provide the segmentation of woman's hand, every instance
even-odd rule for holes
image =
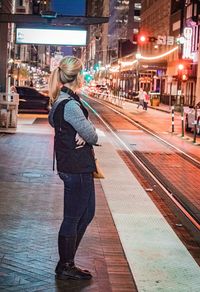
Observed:
[[[75,139],[77,146],[84,146],[86,142],[85,141],[81,136],[77,133],[75,137]]]

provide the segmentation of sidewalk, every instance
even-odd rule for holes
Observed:
[[[196,157],[200,160],[200,136],[196,136],[196,144],[193,143],[193,133],[184,132],[184,137],[182,137],[181,116],[180,112],[175,112],[174,125],[175,130],[172,134],[172,121],[171,112],[168,106],[161,104],[157,107],[151,107],[149,106],[147,111],[144,111],[141,107],[137,110],[137,103],[130,102],[126,100],[122,109],[119,108],[117,109],[132,118],[140,124],[143,125],[157,134],[162,138],[183,150]]]
[[[148,108],[149,108],[160,111],[168,113],[171,113],[171,107],[168,105],[167,105],[160,103],[159,106],[152,106],[148,104]]]
[[[19,119],[17,133],[13,135],[5,135],[0,137],[0,149],[1,153],[0,168],[0,227],[1,231],[0,246],[0,291],[30,291],[65,291],[76,292],[81,291],[96,292],[127,291],[132,292],[137,291],[122,248],[101,184],[97,179],[95,183],[97,202],[96,216],[89,228],[80,246],[77,256],[77,265],[90,270],[94,276],[92,281],[63,281],[55,280],[54,271],[58,259],[57,244],[57,235],[63,212],[63,184],[56,174],[52,170],[53,132],[45,117],[36,118],[29,116],[25,116]]]

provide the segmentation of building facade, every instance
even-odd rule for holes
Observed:
[[[197,89],[196,88],[198,59],[199,37],[199,1],[195,0],[174,0],[168,1],[164,0],[160,1],[152,0],[143,0],[142,5],[141,24],[140,31],[145,33],[149,36],[154,38],[154,42],[148,42],[140,47],[141,55],[152,56],[161,56],[165,54],[162,58],[159,58],[155,61],[149,61],[149,68],[151,68],[151,62],[155,68],[155,74],[151,82],[151,89],[158,90],[161,94],[161,101],[167,104],[171,102],[171,97],[173,97],[173,102],[178,104],[183,103],[186,105],[194,105],[195,103]]]
[[[86,57],[86,65],[87,69],[92,71],[93,70],[100,65],[102,66],[106,66],[107,62],[108,37],[108,25],[106,22],[105,24],[97,25],[90,25],[88,28],[88,38],[86,52],[85,51]],[[95,17],[100,17],[105,16],[105,17],[109,15],[109,0],[88,0],[87,3],[87,10],[86,15],[90,17],[90,16]]]
[[[0,23],[0,50],[1,56],[5,56],[1,59],[0,74],[0,92],[5,92],[7,88],[8,73],[8,69],[10,65],[9,60],[11,56],[11,52],[13,45],[14,40],[13,39],[13,28],[12,24],[4,23]],[[0,13],[14,13],[15,11],[15,1],[11,0],[1,0],[0,3]]]
[[[40,47],[32,45],[19,45],[15,44],[15,30],[16,24],[12,23],[0,23],[0,53],[6,57],[1,60],[0,75],[0,91],[7,91],[10,87],[10,85],[17,85],[24,84],[29,78],[30,65],[35,66],[41,65],[45,66],[49,61],[46,53],[47,51],[46,46]],[[50,1],[48,0],[37,1],[21,0],[0,0],[0,13],[20,14],[39,14],[43,11],[50,10]]]
[[[108,43],[109,59],[110,63],[115,62],[119,58],[130,54],[137,50],[136,38],[134,37],[138,34],[140,24],[141,2],[140,0],[110,0],[110,13],[108,33],[109,40]]]

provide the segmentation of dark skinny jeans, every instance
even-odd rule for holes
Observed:
[[[60,236],[71,237],[77,237],[81,235],[81,239],[87,227],[92,220],[94,216],[95,212],[95,196],[94,181],[92,173],[77,174],[73,174],[59,173],[60,178],[64,181],[64,216],[63,221],[60,227],[59,234]]]

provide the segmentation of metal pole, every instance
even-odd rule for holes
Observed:
[[[136,91],[139,92],[139,86],[140,88],[139,83],[139,58],[137,62],[136,76]]]
[[[119,78],[118,91],[118,97],[120,97],[120,92],[121,94],[122,90],[121,82],[122,84],[121,79],[121,61],[119,64]]]
[[[17,64],[17,86],[21,85],[19,84],[20,72],[20,66],[21,65]]]
[[[172,103],[172,81],[170,84],[170,90],[169,103],[169,109],[171,109]]]
[[[174,107],[173,105],[171,109],[172,123],[172,133],[174,133]]]
[[[184,137],[184,108],[182,103],[181,106],[181,117],[182,131],[182,137]]]
[[[194,136],[193,143],[196,143],[197,127],[197,106],[195,106],[195,114],[194,127]]]

